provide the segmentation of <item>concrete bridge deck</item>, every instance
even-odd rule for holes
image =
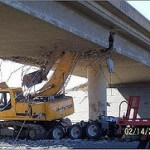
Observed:
[[[118,3],[110,1],[106,2],[64,2],[34,1],[12,1],[6,0],[1,2],[1,32],[3,36],[1,41],[3,48],[1,48],[1,55],[25,55],[33,57],[36,50],[38,56],[41,51],[41,47],[44,48],[54,49],[54,44],[59,48],[77,50],[86,50],[95,49],[101,47],[108,47],[108,41],[109,31],[113,31],[117,34],[115,38],[115,51],[120,54],[136,60],[146,65],[150,65],[149,55],[150,47],[150,36],[149,21],[142,16],[136,11],[128,4],[124,1],[119,1]]]
[[[61,2],[39,1],[13,1],[8,0],[4,1],[1,1],[0,10],[1,27],[0,30],[0,44],[1,42],[0,52],[1,57],[6,57],[9,59],[15,57],[17,61],[21,61],[20,58],[34,58],[32,59],[27,59],[28,62],[23,62],[26,63],[35,64],[40,58],[43,52],[47,50],[59,49],[62,50],[85,51],[99,50],[102,47],[108,47],[108,42],[109,32],[112,31],[116,32],[114,43],[114,54],[113,58],[116,66],[116,71],[119,75],[121,79],[125,83],[150,81],[150,69],[146,66],[150,66],[150,22],[125,1],[113,1],[91,2],[85,1],[75,2]],[[80,69],[81,63],[79,63],[74,73],[81,76],[86,76],[86,69]],[[122,82],[114,76],[113,83],[117,84]],[[136,74],[133,78],[132,71],[136,71]],[[107,79],[109,75],[106,70]],[[35,58],[38,60],[34,62]]]

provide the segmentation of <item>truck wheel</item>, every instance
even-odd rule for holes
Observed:
[[[88,124],[86,128],[86,134],[88,138],[93,139],[99,139],[101,137],[102,133],[101,127],[95,122],[92,122]]]
[[[72,139],[81,139],[82,135],[82,128],[77,124],[73,125],[69,128],[69,137]]]
[[[57,140],[62,139],[64,135],[64,130],[62,126],[60,125],[56,126],[50,131],[51,138]]]
[[[28,133],[29,139],[34,140],[38,139],[37,138],[36,131],[32,129],[30,129]]]

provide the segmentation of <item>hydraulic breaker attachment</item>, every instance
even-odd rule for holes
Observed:
[[[23,80],[22,86],[23,85],[24,87],[24,85],[29,88],[33,86],[34,85],[41,83],[43,80],[47,80],[47,79],[46,75],[48,75],[44,73],[44,69],[42,69],[37,71],[24,75]]]
[[[29,88],[35,85],[40,83],[45,80],[47,80],[47,75],[52,68],[54,64],[57,60],[59,58],[63,55],[64,52],[60,51],[51,51],[51,53],[50,57],[49,57],[47,62],[44,67],[41,67],[41,69],[37,71],[35,71],[31,73],[24,75],[23,79],[22,86],[25,86]]]

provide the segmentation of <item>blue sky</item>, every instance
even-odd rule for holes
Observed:
[[[147,18],[150,20],[150,1],[137,1],[133,0],[135,1],[128,1],[128,3],[129,3],[141,13]]]

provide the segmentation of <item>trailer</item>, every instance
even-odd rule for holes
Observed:
[[[138,111],[140,102],[140,96],[130,96],[128,102],[128,106],[127,111],[125,116],[121,117],[120,116],[120,110],[121,106],[123,103],[123,102],[120,104],[119,109],[119,117],[117,123],[118,127],[119,127],[117,132],[118,134],[122,134],[123,132],[127,135],[133,136],[131,135],[137,135],[141,136],[146,135],[146,136],[150,135],[150,118],[137,118]]]
[[[130,96],[128,102],[126,101],[122,101],[119,106],[119,117],[108,116],[104,116],[100,115],[96,120],[90,120],[87,122],[82,121],[71,126],[68,131],[69,136],[71,139],[75,139],[84,138],[86,137],[90,139],[99,139],[106,136],[109,138],[120,138],[124,135],[131,136],[137,136],[142,139],[146,139],[149,138],[150,132],[150,119],[138,118],[137,117],[140,101],[140,96]],[[125,114],[122,118],[120,115],[121,111],[121,107],[123,103],[127,103],[127,109],[126,116]]]

